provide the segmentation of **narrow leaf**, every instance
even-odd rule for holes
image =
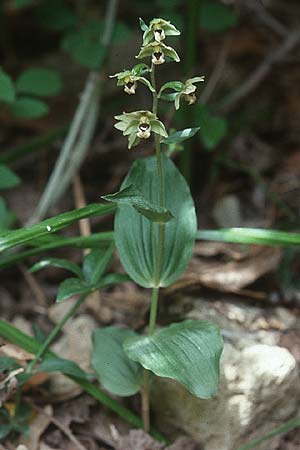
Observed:
[[[92,287],[85,284],[80,280],[77,278],[69,278],[65,280],[59,285],[56,301],[57,302],[61,302],[66,300],[75,295],[82,294],[86,294],[93,290],[93,288]]]
[[[105,247],[92,250],[84,259],[83,266],[83,272],[85,280],[89,284],[93,284],[97,283],[107,268],[110,263],[111,262],[114,250],[114,243],[110,243],[109,245]]]
[[[42,68],[31,68],[26,70],[17,78],[16,83],[16,89],[18,93],[22,93],[34,95],[39,96],[52,96],[56,95],[61,91],[62,87],[62,83],[61,78],[58,72],[53,70]]]
[[[12,188],[18,185],[21,181],[19,177],[11,170],[6,165],[0,164],[0,189],[5,189]]]
[[[197,235],[197,239],[201,240],[216,241],[244,244],[271,245],[274,246],[287,246],[300,245],[300,233],[270,230],[265,229],[247,228],[223,228],[225,229],[213,230],[198,230]]]
[[[125,188],[114,194],[110,194],[102,197],[104,199],[111,202],[115,202],[119,204],[129,205],[133,207],[137,211],[151,221],[157,223],[165,223],[169,221],[173,218],[172,214],[165,208],[160,207],[148,201],[142,193],[133,185],[130,185]]]
[[[70,271],[76,275],[80,278],[82,277],[82,272],[79,266],[76,264],[66,259],[54,258],[48,258],[38,262],[31,267],[30,272],[32,272],[33,273],[42,269],[49,266],[52,266]]]
[[[10,76],[1,69],[0,70],[0,101],[6,102],[9,103],[13,103],[15,100],[15,90],[13,82]]]
[[[73,361],[61,358],[52,357],[44,359],[44,360],[35,371],[35,373],[48,372],[60,372],[66,375],[70,375],[81,379],[85,379],[85,380],[89,378],[87,374],[75,363]]]
[[[59,230],[83,218],[103,215],[111,213],[116,209],[114,205],[107,205],[91,204],[89,206],[64,213],[41,222],[31,227],[17,229],[19,230],[5,232],[0,234],[0,252],[17,245],[23,244],[31,240],[43,237]]]
[[[154,372],[157,376],[170,378],[176,380],[185,386],[191,393],[197,397],[207,399],[213,397],[217,390],[219,382],[219,365],[223,344],[219,329],[214,325],[205,321],[187,320],[183,322],[173,324],[166,328],[160,330],[152,336],[139,337],[127,340],[124,344],[124,348],[128,356],[135,361],[140,362],[143,367]]]
[[[92,363],[98,378],[103,387],[113,394],[123,396],[128,396],[133,395],[140,390],[139,382],[141,366],[137,363],[128,358],[123,349],[123,344],[125,339],[136,336],[135,332],[131,330],[114,327],[99,328],[93,332],[93,350]]]
[[[277,436],[281,434],[286,433],[289,431],[294,429],[300,427],[300,419],[296,418],[291,420],[284,424],[277,427],[268,433],[267,433],[261,437],[254,440],[238,448],[237,450],[244,450],[257,449],[260,444]]]
[[[172,144],[182,142],[194,136],[200,129],[200,127],[195,127],[197,128],[189,128],[179,131],[175,132],[171,134],[166,138],[162,140],[162,143],[167,144]]]

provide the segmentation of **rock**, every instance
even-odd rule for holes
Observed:
[[[54,344],[52,348],[60,357],[72,360],[80,366],[84,371],[91,371],[91,359],[92,345],[91,336],[93,331],[97,326],[96,322],[89,316],[85,314],[81,314],[81,315],[73,319],[64,326],[64,335]],[[50,380],[50,392],[52,397],[56,397],[56,400],[69,399],[74,397],[79,394],[82,390],[79,385],[63,375],[58,373],[49,374]]]
[[[280,308],[260,308],[239,304],[201,301],[195,304],[194,309],[188,314],[188,318],[209,320],[219,325],[223,331],[225,344],[221,362],[221,382],[218,395],[214,399],[208,400],[196,399],[175,381],[155,378],[153,385],[152,404],[158,424],[162,428],[184,431],[202,445],[204,450],[235,450],[240,446],[251,440],[261,436],[296,415],[299,409],[300,387],[296,358],[286,349],[278,345],[281,330],[286,328],[282,320],[286,320],[289,327],[293,322],[293,315],[287,311],[285,315]],[[260,450],[276,450],[280,437],[260,445]],[[277,324],[278,328],[272,329],[269,323]]]

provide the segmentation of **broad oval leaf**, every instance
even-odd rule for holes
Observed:
[[[207,399],[213,397],[217,390],[219,383],[219,365],[223,344],[219,329],[215,325],[205,321],[189,320],[180,323],[176,323],[160,330],[152,336],[147,336],[129,339],[124,344],[124,349],[128,356],[135,361],[139,362],[143,367],[154,372],[157,376],[170,378],[176,380],[185,386],[191,393],[197,397]]]
[[[9,103],[13,103],[15,100],[15,90],[13,82],[10,76],[1,69],[0,70],[0,101],[6,102]]]
[[[76,275],[80,278],[82,277],[82,272],[80,267],[76,264],[66,259],[56,258],[47,258],[36,263],[31,267],[30,272],[32,272],[33,273],[42,269],[49,266],[52,266],[70,271]]]
[[[124,204],[131,205],[136,211],[140,213],[148,219],[156,223],[165,223],[172,219],[172,214],[167,209],[154,204],[148,201],[138,189],[134,185],[130,185],[114,194],[109,194],[101,197],[107,201],[114,202],[120,204]]]
[[[10,105],[10,109],[14,116],[21,119],[32,119],[39,118],[49,113],[49,109],[47,104],[40,100],[29,97],[22,97],[17,99],[14,103]]]
[[[128,357],[124,351],[123,344],[126,339],[138,336],[135,332],[128,329],[113,327],[99,328],[93,332],[93,350],[92,361],[93,367],[97,374],[99,380],[105,389],[116,395],[125,396],[132,396],[140,390],[140,385],[139,385],[141,366]]]
[[[21,73],[16,82],[16,88],[17,92],[22,93],[35,95],[40,96],[53,96],[57,94],[61,91],[62,87],[62,83],[60,75],[57,71],[43,68],[30,68]]]
[[[158,284],[163,287],[172,284],[184,270],[192,255],[197,228],[196,217],[194,205],[187,183],[171,160],[162,154],[162,159],[164,174],[165,196],[165,207],[172,212],[174,218],[164,226],[165,230],[165,236],[160,279]],[[161,225],[154,224],[142,216],[131,207],[126,205],[119,205],[115,220],[115,234],[116,244],[123,266],[132,279],[138,284],[144,287],[151,287],[156,286],[155,277],[158,248],[158,230]],[[133,183],[150,203],[159,204],[159,198],[157,172],[156,157],[150,157],[135,161],[121,187],[122,190]]]

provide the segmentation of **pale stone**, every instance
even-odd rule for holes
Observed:
[[[180,385],[172,380],[156,378],[153,385],[152,404],[157,422],[162,429],[181,430],[191,436],[202,445],[203,450],[235,450],[250,440],[259,437],[298,414],[300,398],[300,386],[297,365],[294,357],[288,350],[275,344],[279,343],[279,331],[265,329],[265,324],[253,324],[255,319],[265,314],[264,309],[242,305],[218,304],[215,309],[210,305],[203,303],[189,313],[187,317],[213,321],[222,327],[225,344],[221,362],[221,381],[219,391],[215,399],[203,400],[195,398]],[[282,320],[287,319],[290,325],[293,321],[289,314],[283,314],[281,310],[275,311],[270,308],[270,314],[266,315],[266,323],[271,319]],[[260,450],[274,450],[279,441],[279,437],[260,445]],[[239,321],[242,316],[245,320],[243,324]]]

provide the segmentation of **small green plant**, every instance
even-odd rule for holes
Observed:
[[[38,97],[50,97],[56,95],[61,91],[62,83],[59,73],[53,70],[42,68],[30,68],[23,71],[14,82],[10,75],[0,68],[0,101],[16,118],[23,119],[37,119],[49,113],[49,106],[42,100]]]
[[[168,156],[177,144],[194,135],[199,129],[174,130],[170,136],[158,115],[159,100],[173,102],[176,109],[180,108],[182,102],[195,103],[197,83],[204,81],[204,77],[195,77],[184,81],[169,81],[158,90],[156,78],[156,67],[167,62],[180,62],[177,52],[165,43],[166,37],[180,35],[179,31],[168,21],[159,18],[152,20],[148,26],[141,20],[141,28],[143,32],[143,43],[137,58],[151,58],[151,65],[139,64],[114,76],[127,94],[135,94],[139,82],[145,85],[153,95],[152,111],[140,110],[115,116],[117,122],[115,126],[128,140],[128,149],[133,148],[153,136],[155,145],[155,156],[137,159],[134,163],[117,193],[104,196],[105,200],[117,203],[118,207],[115,219],[115,236],[116,246],[124,269],[139,286],[152,289],[148,334],[141,336],[132,330],[115,327],[100,328],[95,331],[93,337],[93,366],[102,385],[109,391],[117,395],[128,396],[141,392],[143,424],[146,431],[150,429],[149,396],[153,375],[175,379],[197,397],[208,399],[215,395],[219,381],[219,363],[223,345],[219,330],[215,325],[205,321],[187,320],[156,330],[159,290],[174,283],[185,269],[192,255],[197,229],[197,224],[194,203],[185,180]]]

